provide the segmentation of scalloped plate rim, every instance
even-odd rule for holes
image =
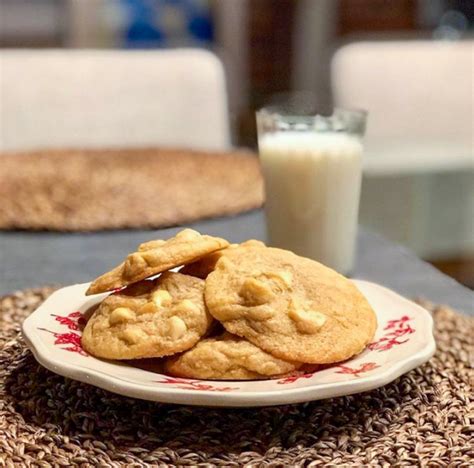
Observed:
[[[46,309],[50,300],[70,288],[85,287],[91,283],[83,283],[66,286],[54,292],[33,312],[22,323],[22,331],[26,344],[40,364],[54,373],[128,397],[143,399],[158,402],[204,406],[237,407],[252,407],[291,404],[342,396],[368,391],[385,385],[429,360],[435,354],[436,346],[433,334],[433,320],[430,314],[422,307],[385,287],[366,280],[353,280],[356,285],[360,283],[379,289],[423,315],[428,332],[423,347],[408,358],[392,363],[384,370],[373,375],[360,377],[356,380],[343,382],[323,383],[296,388],[287,387],[280,390],[238,392],[238,390],[227,393],[204,390],[182,389],[174,387],[169,388],[153,386],[153,381],[148,384],[134,382],[91,368],[62,361],[53,355],[40,338],[33,324],[34,316]],[[216,382],[237,385],[238,381],[214,381],[198,380],[200,382],[216,384]],[[157,377],[164,374],[155,374]]]

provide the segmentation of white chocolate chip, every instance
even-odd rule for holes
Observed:
[[[172,297],[168,291],[166,290],[159,289],[152,294],[152,300],[155,305],[159,307],[161,307],[169,305],[172,301]]]
[[[197,312],[199,311],[199,307],[195,303],[188,299],[184,299],[175,306],[179,309],[178,310],[186,312]]]
[[[124,276],[127,277],[133,276],[138,271],[145,269],[148,265],[148,264],[144,257],[142,253],[133,253],[128,256],[125,262],[124,269]]]
[[[190,229],[184,229],[176,235],[176,238],[178,238],[183,241],[189,240],[193,240],[201,236],[200,233],[194,230]]]
[[[154,313],[157,312],[158,308],[156,304],[152,301],[150,302],[148,302],[141,306],[136,312],[139,315],[150,313]]]
[[[276,280],[282,283],[289,288],[292,286],[293,276],[291,272],[287,271],[277,271],[279,272],[269,271],[254,270],[249,274],[255,278],[266,278],[272,280]]]
[[[142,336],[142,333],[138,328],[134,327],[129,327],[124,330],[121,335],[123,339],[129,343],[129,344],[133,344],[137,343],[141,340]]]
[[[291,287],[292,283],[293,277],[292,273],[288,271],[279,271],[281,272],[276,272],[271,274],[270,276],[274,276],[276,278],[280,279],[287,287]]]
[[[174,340],[181,338],[187,330],[187,327],[185,323],[181,318],[174,316],[169,319],[169,336]]]
[[[216,268],[219,269],[226,269],[231,268],[233,264],[231,260],[227,257],[226,256],[221,256],[216,264]]]
[[[121,323],[133,320],[136,318],[135,314],[131,309],[124,307],[120,307],[115,309],[114,309],[110,315],[109,320],[110,325],[114,325],[118,323]]]
[[[292,273],[287,271],[283,271],[279,273],[279,275],[287,286],[291,286],[292,285],[293,277]]]
[[[139,252],[132,255],[140,255],[143,261],[143,265],[142,268],[146,268],[148,266],[155,266],[161,262],[162,260],[163,253],[161,249],[158,249],[154,248],[156,249],[151,249]]]
[[[259,280],[253,277],[250,277],[245,279],[240,289],[239,295],[244,298],[245,302],[252,305],[259,305],[267,303],[273,299],[274,295],[270,287],[262,281]]]
[[[306,310],[299,308],[291,308],[289,312],[289,318],[295,322],[296,327],[300,332],[309,334],[313,334],[319,331],[326,321],[326,316],[319,312],[310,310]]]
[[[167,243],[166,242],[165,240],[153,240],[140,244],[138,248],[138,251],[145,251],[154,249],[162,246]]]

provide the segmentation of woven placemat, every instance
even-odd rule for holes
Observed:
[[[164,466],[311,466],[328,465],[361,466],[433,466],[472,467],[474,459],[473,426],[468,417],[473,416],[472,391],[472,370],[469,366],[469,354],[474,348],[474,320],[443,307],[432,308],[435,320],[438,351],[431,361],[382,388],[357,395],[303,404],[257,409],[216,409],[166,405],[127,398],[53,374],[36,363],[20,336],[20,323],[53,289],[44,288],[22,292],[0,299],[0,465],[13,466]]]
[[[216,152],[164,149],[123,149],[91,150],[55,150],[0,154],[0,229],[54,230],[59,231],[88,231],[127,228],[155,228],[180,224],[204,218],[234,214],[260,207],[263,201],[263,189],[258,160],[254,154],[246,151]]]

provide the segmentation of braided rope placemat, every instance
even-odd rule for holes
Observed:
[[[146,149],[128,149],[48,150],[19,153],[0,153],[0,229],[54,230],[59,231],[91,231],[127,228],[155,228],[180,224],[205,218],[235,214],[260,207],[263,202],[263,186],[258,160],[253,153],[246,151],[214,152],[150,148]]]
[[[474,416],[472,397],[473,374],[469,364],[474,345],[474,320],[444,307],[432,307],[438,350],[430,362],[379,389],[357,395],[303,404],[255,409],[216,409],[166,405],[127,398],[53,374],[39,365],[27,349],[20,335],[20,322],[52,292],[52,287],[20,292],[0,299],[0,465],[12,466],[164,466],[303,466],[338,465],[472,467],[474,462],[473,425],[469,418]]]

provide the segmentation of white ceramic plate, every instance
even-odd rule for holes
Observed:
[[[374,340],[363,353],[348,361],[315,372],[294,377],[261,381],[209,381],[175,378],[134,367],[127,364],[97,359],[85,353],[80,344],[80,328],[78,324],[84,312],[102,300],[106,294],[89,297],[84,295],[89,284],[74,285],[57,290],[35,311],[23,322],[23,333],[27,343],[39,363],[55,373],[93,385],[122,395],[160,402],[212,406],[260,406],[295,403],[352,394],[369,390],[385,385],[401,375],[427,361],[435,352],[435,343],[432,332],[433,324],[430,314],[426,310],[391,291],[373,283],[356,280],[355,284],[367,298],[376,312],[379,324]]]

